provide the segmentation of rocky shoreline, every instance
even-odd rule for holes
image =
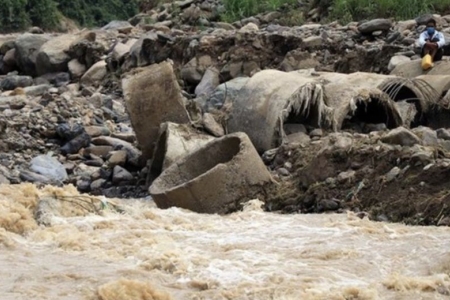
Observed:
[[[410,64],[419,64],[416,40],[429,16],[399,22],[383,19],[340,25],[337,21],[327,25],[310,23],[292,27],[278,25],[283,13],[276,12],[260,15],[231,24],[216,21],[221,6],[216,2],[187,0],[143,13],[127,21],[114,21],[103,28],[64,34],[49,34],[35,28],[24,34],[1,36],[0,41],[1,107],[0,128],[0,183],[73,184],[81,192],[110,197],[147,197],[150,184],[160,175],[152,172],[152,164],[162,159],[154,157],[161,134],[160,126],[169,122],[183,124],[190,138],[200,136],[209,141],[236,131],[228,120],[233,117],[233,103],[245,103],[242,87],[249,87],[251,77],[271,69],[291,73],[301,70],[309,72],[305,80],[325,91],[321,101],[332,108],[326,89],[331,79],[324,73],[331,72],[347,74],[358,72],[385,74],[415,78],[398,71]],[[419,105],[390,97],[392,110],[400,116],[395,126],[389,121],[371,122],[366,115],[351,128],[341,124],[336,128],[310,125],[298,120],[285,132],[288,137],[269,149],[256,147],[276,183],[265,191],[266,210],[290,212],[314,212],[356,210],[375,219],[429,225],[449,225],[450,212],[446,204],[446,173],[450,168],[450,133],[443,122],[407,122],[401,106],[432,119],[446,116],[448,110],[445,106],[450,80],[443,78],[439,89],[432,79],[425,92],[416,81],[408,81],[419,100],[433,103]],[[450,16],[434,16],[446,37],[445,55],[450,55]],[[446,56],[439,69],[433,75],[445,76],[448,65]],[[379,86],[380,94],[393,95]],[[440,94],[432,100],[430,89]],[[249,132],[253,144],[259,145]],[[377,98],[370,93],[368,100]]]

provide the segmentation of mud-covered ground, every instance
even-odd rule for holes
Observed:
[[[277,169],[281,164],[291,166],[292,171],[289,176],[278,176],[279,183],[274,190],[269,192],[269,199],[266,204],[266,209],[273,211],[280,210],[286,213],[309,213],[350,210],[360,213],[361,217],[368,214],[371,219],[380,221],[401,222],[416,225],[450,225],[450,165],[447,152],[439,147],[426,149],[387,145],[366,137],[354,139],[351,146],[340,148],[323,146],[326,141],[305,146],[293,145],[286,145],[280,148],[270,167]]]

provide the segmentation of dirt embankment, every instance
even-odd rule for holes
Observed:
[[[272,163],[272,168],[276,169],[280,167],[279,163],[287,159],[287,165],[292,167],[292,175],[280,178],[280,183],[266,205],[267,210],[280,210],[286,213],[300,212],[309,213],[350,210],[360,212],[361,217],[367,214],[372,220],[399,222],[417,225],[447,225],[450,220],[450,183],[448,179],[450,175],[448,153],[442,149],[438,148],[425,150],[417,148],[386,145],[366,138],[362,138],[353,142],[351,146],[341,149],[334,147],[323,147],[321,143],[304,147],[289,145],[280,148]]]

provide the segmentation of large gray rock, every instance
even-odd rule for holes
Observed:
[[[36,69],[38,75],[42,75],[47,73],[62,72],[66,72],[68,69],[68,62],[72,59],[68,54],[70,47],[74,41],[78,39],[78,36],[73,34],[66,34],[53,38],[42,45],[37,56],[36,61]]]
[[[66,170],[62,164],[55,158],[51,156],[47,155],[41,155],[36,157],[31,160],[31,166],[30,168],[32,171],[42,175],[53,181],[57,181],[62,182],[68,178]]]
[[[50,40],[50,36],[39,34],[31,34],[27,33],[18,37],[15,42],[15,56],[17,64],[20,70],[26,74],[32,76],[37,76],[36,63],[38,54],[41,48],[46,42]]]
[[[421,139],[416,135],[407,129],[403,127],[399,127],[397,128],[392,130],[380,139],[384,143],[404,146],[412,146],[416,144],[421,144]]]
[[[365,34],[369,34],[376,31],[384,31],[388,30],[392,27],[392,23],[390,20],[386,19],[376,19],[363,23],[358,26],[358,31],[361,33]]]
[[[393,56],[390,61],[388,65],[388,71],[390,72],[395,69],[398,65],[408,62],[412,61],[411,60],[410,58],[402,55],[396,55],[398,56]]]
[[[203,108],[206,111],[210,111],[216,109],[221,109],[225,103],[232,102],[236,97],[239,91],[247,82],[249,78],[247,77],[239,77],[229,81],[218,86],[214,92],[207,100]]]

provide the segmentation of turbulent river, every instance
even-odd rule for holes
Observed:
[[[370,221],[351,214],[287,215],[263,212],[257,200],[252,201],[240,212],[225,216],[196,214],[179,208],[160,210],[149,200],[116,200],[108,204],[101,198],[83,200],[73,187],[38,189],[30,183],[16,186],[0,185],[0,299],[115,299],[119,300],[156,299],[406,299],[448,299],[450,283],[450,229],[443,227],[416,227]],[[99,212],[91,203],[102,205],[104,209]],[[34,211],[44,211],[38,218]]]

